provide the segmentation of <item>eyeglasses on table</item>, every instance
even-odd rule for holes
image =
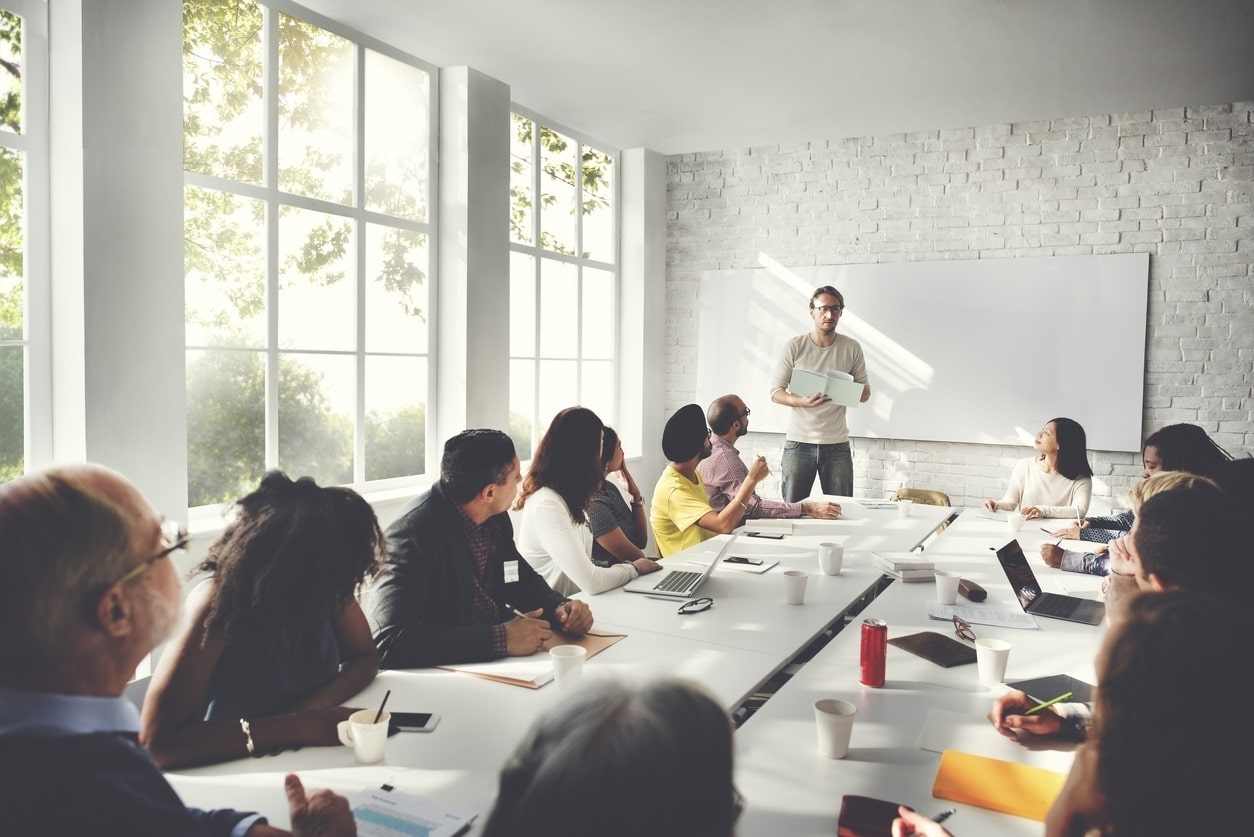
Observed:
[[[678,609],[678,614],[693,614],[703,612],[710,609],[715,601],[711,598],[703,597],[683,603]]]

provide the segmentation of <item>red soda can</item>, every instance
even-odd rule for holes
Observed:
[[[861,683],[871,687],[882,687],[885,682],[885,674],[887,643],[887,624],[883,619],[863,619],[861,630],[861,652],[860,656],[861,676]]]

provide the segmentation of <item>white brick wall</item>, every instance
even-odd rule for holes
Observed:
[[[668,160],[666,405],[670,411],[694,399],[697,281],[704,270],[757,266],[762,255],[788,266],[925,260],[1145,252],[1151,253],[1144,428],[1147,433],[1174,421],[1200,424],[1234,455],[1254,450],[1254,112],[1254,102],[1114,114],[680,155]],[[1026,448],[855,439],[855,494],[880,497],[903,484],[945,490],[958,506],[1001,495],[1013,463],[1030,452]],[[1123,505],[1123,493],[1140,472],[1138,456],[1094,451],[1095,509]],[[750,433],[741,446],[745,454],[765,454],[777,474],[782,436]],[[1100,358],[1095,358],[1089,385],[1100,398]],[[774,477],[763,489],[765,496],[779,496]],[[798,333],[808,322],[798,311]],[[1051,418],[1024,416],[1027,423]]]

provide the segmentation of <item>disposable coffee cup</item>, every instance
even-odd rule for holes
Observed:
[[[364,709],[354,712],[347,720],[337,723],[337,735],[341,743],[352,748],[359,764],[374,764],[383,759],[391,714],[385,710],[381,713],[376,709]],[[378,714],[378,723],[374,722]]]
[[[800,605],[804,603],[808,574],[802,571],[790,570],[783,573],[787,604]]]
[[[549,654],[553,667],[554,679],[560,688],[565,689],[572,685],[581,677],[586,656],[586,649],[577,645],[561,645],[550,649]]]
[[[1020,531],[1025,521],[1024,515],[1020,512],[1011,510],[1007,516],[1007,529],[1009,534],[1014,535]]]
[[[814,703],[817,732],[818,751],[821,757],[832,759],[844,759],[848,753],[853,723],[857,710],[853,704],[843,700],[833,699],[820,699]]]
[[[911,516],[911,512],[913,501],[909,499],[900,499],[898,502],[898,513],[900,518],[907,518]]]
[[[822,543],[819,547],[819,562],[820,570],[826,575],[838,575],[841,571],[843,566],[844,550],[843,545],[838,543]]]
[[[957,572],[936,570],[935,576],[937,601],[941,604],[952,605],[956,603],[961,578],[961,574]]]
[[[981,683],[988,686],[997,686],[1003,682],[1011,648],[1011,644],[1003,640],[979,638],[975,640],[977,659],[978,676]]]

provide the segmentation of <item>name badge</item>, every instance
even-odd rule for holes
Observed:
[[[516,560],[504,562],[504,583],[514,583],[519,581],[519,562]]]

